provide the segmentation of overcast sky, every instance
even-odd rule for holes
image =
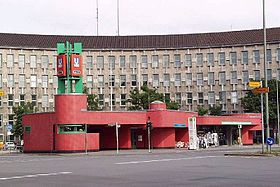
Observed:
[[[120,35],[143,35],[166,34],[200,33],[207,32],[214,32],[262,28],[262,0],[119,0],[120,20]],[[0,32],[13,33],[48,34],[71,35],[97,35],[96,24],[96,0],[0,0],[0,15],[1,19]],[[99,16],[99,35],[117,35],[117,0],[98,0]],[[266,22],[267,27],[280,27],[280,0],[266,0]]]

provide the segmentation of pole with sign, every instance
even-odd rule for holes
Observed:
[[[267,138],[266,142],[270,147],[270,154],[271,152],[271,147],[275,142],[273,138],[269,137],[270,138]]]

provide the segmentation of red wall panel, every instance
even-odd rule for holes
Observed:
[[[175,141],[178,142],[178,141],[189,142],[189,136],[188,129],[186,128],[176,128],[175,131]]]
[[[152,147],[157,148],[162,148],[175,147],[175,129],[173,128],[156,128],[152,130],[151,137]]]

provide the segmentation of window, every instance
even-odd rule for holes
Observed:
[[[237,71],[232,71],[231,74],[231,84],[237,84]]]
[[[157,68],[159,66],[159,62],[158,55],[152,55],[152,68]]]
[[[43,95],[42,98],[42,107],[49,107],[49,104],[48,95]]]
[[[248,65],[248,51],[242,51],[242,64],[244,64]]]
[[[74,125],[68,124],[70,125],[60,125],[59,128],[59,134],[72,134],[85,133],[85,125],[80,125],[76,124],[78,125],[72,124]]]
[[[25,126],[24,129],[25,134],[26,133],[30,133],[31,131],[31,126]]]
[[[25,95],[24,94],[20,94],[20,106],[23,106],[25,103]]]
[[[163,56],[163,67],[169,67],[170,61],[170,56],[166,54],[164,55]]]
[[[8,123],[12,125],[14,124],[14,115],[10,114],[9,116],[8,114]]]
[[[144,68],[148,68],[148,60],[147,55],[142,55],[141,58],[141,67]]]
[[[176,73],[175,76],[175,86],[181,86],[181,73]]]
[[[92,69],[93,67],[93,57],[91,56],[87,56],[86,59],[86,68],[88,69]]]
[[[215,85],[214,72],[209,72],[208,75],[208,85]]]
[[[129,59],[130,63],[130,68],[136,68],[137,66],[136,62],[137,64],[137,59],[136,55],[130,55]]]
[[[280,48],[277,48],[277,60],[279,63],[280,59]],[[1,58],[0,60],[1,62]]]
[[[253,63],[260,63],[260,55],[259,50],[253,50]]]
[[[114,87],[115,85],[115,75],[109,75],[109,86],[110,86]]]
[[[31,55],[30,58],[30,68],[36,68],[37,66],[37,57],[35,55]]]
[[[215,104],[215,93],[213,92],[208,92],[208,104],[212,105]]]
[[[220,92],[219,93],[219,99],[222,104],[225,104],[226,102],[226,91],[222,91]]]
[[[197,66],[203,66],[203,54],[202,53],[198,53],[197,56]]]
[[[221,85],[225,85],[226,83],[226,76],[225,72],[219,72],[219,84]]]
[[[164,74],[164,80],[163,85],[166,86],[170,86],[170,75],[168,74]]]
[[[120,68],[125,68],[126,64],[126,60],[124,55],[123,55],[121,56],[120,57]]]
[[[120,104],[121,106],[125,106],[126,104],[126,94],[121,94],[121,100]]]
[[[12,94],[8,94],[8,106],[13,106],[14,104],[14,95]]]
[[[230,64],[235,65],[237,64],[237,53],[235,52],[230,52]]]
[[[0,114],[0,128],[3,124],[3,116],[4,115]],[[3,139],[0,140],[1,141],[3,141]]]
[[[30,87],[33,88],[37,87],[37,76],[35,75],[31,75],[30,78]]]
[[[97,69],[104,69],[104,56],[97,56]]]
[[[148,75],[146,74],[142,74],[142,79],[143,85],[148,85]]]
[[[120,85],[121,87],[125,87],[126,85],[126,75],[120,75]]]
[[[137,86],[137,79],[136,75],[131,75],[131,84],[133,87]]]
[[[175,101],[180,104],[178,105],[181,105],[181,93],[175,93]]]
[[[170,97],[170,93],[165,93],[164,95],[164,99],[165,103],[170,103],[171,101]]]
[[[175,62],[174,67],[180,68],[181,66],[181,55],[179,54],[175,54],[174,57],[174,64]]]
[[[35,94],[31,95],[32,105],[35,106],[37,105],[37,95],[33,95]]]
[[[2,74],[0,74],[0,88],[2,88],[3,87]]]
[[[243,84],[247,84],[249,81],[249,75],[248,71],[242,71],[242,82]]]
[[[233,104],[237,104],[238,103],[237,92],[236,91],[232,91],[231,94],[231,103]]]
[[[46,55],[42,55],[41,58],[42,64],[42,68],[48,68],[49,66],[49,57]]]
[[[192,73],[187,73],[186,76],[186,85],[191,86],[192,84]]]
[[[24,68],[25,66],[25,55],[20,54],[18,57],[19,59],[19,65],[18,63],[19,68]]]
[[[277,80],[280,80],[280,69],[277,69]],[[1,80],[1,79],[0,78],[0,80]]]
[[[225,63],[225,59],[226,61],[225,56],[225,52],[219,52],[219,65],[223,65],[224,67]]]
[[[153,87],[158,87],[159,85],[159,75],[157,74],[153,74]]]
[[[93,86],[93,76],[91,75],[87,75],[86,80],[86,84],[88,88],[94,87]]]
[[[103,87],[104,85],[104,76],[102,75],[98,75],[98,87]]]
[[[43,75],[42,78],[42,87],[44,88],[48,88],[48,75]]]
[[[114,70],[115,68],[115,56],[110,56],[108,57],[109,63],[109,69],[110,69]]]
[[[112,94],[112,106],[115,106],[115,94]],[[109,105],[110,107],[111,105],[111,101]]]
[[[104,106],[104,94],[98,94],[99,107],[100,106]]]
[[[262,80],[260,78],[260,70],[254,70],[254,80],[258,81]]]
[[[267,57],[267,62],[271,63],[272,61],[272,56],[271,49],[267,49],[267,55],[266,53]]]
[[[199,105],[203,105],[204,103],[204,93],[203,92],[199,92],[198,95],[198,103]]]
[[[56,89],[58,86],[58,78],[55,74],[53,77],[53,85]]]
[[[267,69],[267,80],[272,80],[272,69]]]
[[[3,66],[2,61],[2,54],[0,54],[0,67],[2,67]]]
[[[197,85],[203,85],[203,73],[197,73]]]
[[[8,74],[8,79],[7,86],[10,87],[14,87],[14,75],[12,74]]]
[[[14,56],[11,54],[7,54],[7,67],[9,68],[14,66]]]
[[[187,93],[187,104],[192,104],[193,98],[192,93]]]
[[[185,57],[185,66],[190,67],[192,67],[192,59],[191,54],[186,54]]]
[[[214,66],[214,54],[212,53],[208,53],[207,56],[208,66]]]
[[[57,67],[57,56],[53,56],[53,69],[56,69]]]

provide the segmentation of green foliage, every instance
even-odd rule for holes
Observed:
[[[100,110],[99,105],[99,103],[97,95],[93,94],[89,94],[88,89],[89,88],[84,87],[83,89],[83,93],[87,95],[87,110],[93,111],[97,111]]]
[[[34,111],[34,105],[32,103],[28,102],[23,105],[15,107],[13,107],[14,118],[15,122],[13,130],[14,136],[18,137],[22,137],[23,133],[22,118],[23,115],[26,114],[33,113]]]
[[[209,107],[209,114],[215,116],[221,116],[222,114],[222,106],[218,105],[220,106],[216,106],[216,105],[212,107]]]
[[[167,104],[167,109],[174,110],[178,110],[180,107],[179,103],[175,102],[169,102],[165,103]]]
[[[198,111],[197,111],[199,116],[203,116],[208,113],[209,110],[203,107],[198,107]]]

